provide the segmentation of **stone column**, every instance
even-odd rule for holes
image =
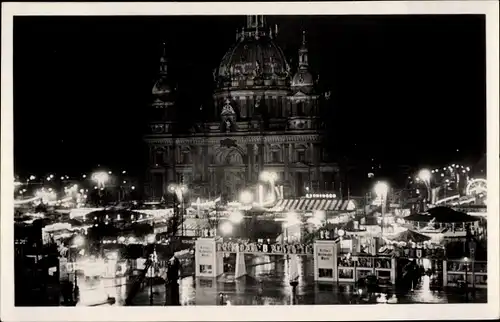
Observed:
[[[175,165],[176,160],[175,155],[176,150],[175,152],[174,146],[168,146],[168,153],[170,161],[168,180],[168,181],[172,182],[176,182]]]
[[[247,174],[246,172],[247,178],[247,182],[251,182],[252,181],[254,162],[254,153],[253,144],[248,143],[246,146],[247,152]]]
[[[153,165],[154,165],[154,147],[150,145],[149,148],[149,156],[148,161],[150,166]]]
[[[285,144],[282,144],[281,148],[283,152],[284,173],[284,177],[283,180],[287,181],[288,179],[289,181],[289,166],[291,159],[290,161],[289,144],[287,143],[283,143]]]
[[[208,169],[211,157],[209,154],[208,143],[207,145],[206,141],[202,148],[202,154],[200,157],[202,158],[203,162],[202,180],[204,181],[208,181],[209,175],[209,169]]]
[[[442,275],[443,281],[443,286],[446,287],[448,283],[448,282],[447,261],[445,260],[444,259],[442,265],[443,272],[442,270],[443,277]]]
[[[163,196],[168,193],[168,171],[163,170],[165,171],[162,172],[163,177],[162,182],[163,180],[162,187],[162,196]]]
[[[196,178],[198,174],[198,167],[201,165],[199,164],[200,158],[200,147],[197,145],[190,145],[191,163],[192,161],[191,170],[191,174],[193,182]]]
[[[263,171],[264,167],[265,150],[264,143],[261,141],[258,146],[259,168],[259,173]]]
[[[321,159],[321,150],[320,146],[316,143],[317,144],[312,144],[313,148],[314,156],[314,158],[315,176],[319,186],[321,183],[320,179],[321,179],[320,165]]]

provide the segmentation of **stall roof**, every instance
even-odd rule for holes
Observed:
[[[320,198],[299,198],[295,199],[282,199],[277,202],[275,206],[268,210],[269,211],[277,212],[288,211],[354,211],[356,208],[355,204],[353,200],[343,200]]]
[[[457,211],[451,208],[447,207],[435,207],[430,209],[424,213],[412,214],[404,218],[405,220],[412,221],[420,221],[427,222],[433,220],[438,223],[448,223],[471,222],[478,221],[479,219],[473,216],[471,216],[463,212]]]

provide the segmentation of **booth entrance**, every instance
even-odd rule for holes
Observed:
[[[275,244],[233,242],[225,242],[220,238],[201,238],[196,241],[195,261],[196,265],[196,276],[216,278],[226,272],[234,272],[236,279],[247,274],[244,254],[288,256],[291,260],[291,265],[298,265],[297,256],[313,256],[314,264],[314,280],[320,282],[344,282],[353,283],[361,278],[371,275],[376,276],[379,280],[388,284],[394,284],[396,279],[396,259],[386,256],[380,256],[360,255],[347,257],[341,254],[338,240],[317,240],[312,245],[300,244]],[[230,258],[234,256],[234,261]]]

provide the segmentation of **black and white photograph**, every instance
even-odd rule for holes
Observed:
[[[458,305],[459,310],[476,307],[476,314],[498,314],[498,262],[492,264],[498,254],[498,216],[499,175],[498,104],[498,80],[498,38],[491,44],[491,26],[498,27],[498,14],[485,14],[499,5],[490,1],[462,1],[445,12],[445,1],[406,3],[406,9],[384,12],[375,0],[364,11],[341,9],[341,3],[322,3],[336,9],[297,10],[300,3],[272,10],[267,4],[248,3],[239,11],[232,3],[198,3],[200,12],[185,4],[149,4],[134,14],[131,4],[105,3],[88,4],[82,15],[69,3],[61,13],[42,6],[12,5],[9,31],[2,31],[2,97],[2,141],[2,299],[28,319],[31,308],[77,310],[88,307],[107,308],[110,320],[122,307],[143,307],[144,317],[154,307],[212,307],[220,317],[231,306],[270,306],[303,310],[302,317],[314,319],[308,306],[354,311],[361,306],[384,310],[415,308],[418,314],[446,314],[434,304]],[[247,319],[244,312],[220,318]],[[436,5],[427,14],[424,3]],[[3,283],[13,285],[7,294]]]

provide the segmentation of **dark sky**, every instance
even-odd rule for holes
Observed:
[[[14,96],[15,170],[17,174],[59,172],[77,174],[94,169],[98,164],[142,173],[143,156],[141,140],[152,87],[157,70],[162,41],[167,41],[170,59],[186,109],[196,109],[202,104],[210,101],[212,70],[235,39],[235,30],[246,22],[244,17],[186,17],[16,17],[14,23]],[[389,169],[396,164],[432,165],[478,158],[485,152],[485,37],[484,16],[329,16],[299,17],[282,16],[266,18],[270,24],[278,23],[280,28],[278,42],[290,58],[297,62],[296,52],[303,27],[307,30],[312,68],[321,75],[322,86],[333,91],[331,132],[332,154],[337,157],[346,156],[353,162],[365,165],[372,159]]]

